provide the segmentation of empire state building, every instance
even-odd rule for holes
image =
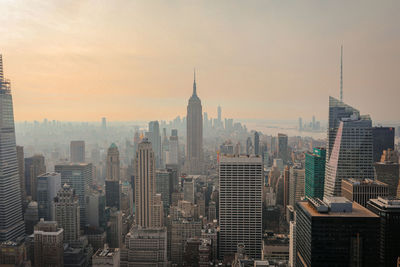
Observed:
[[[194,75],[193,89],[193,93],[189,100],[187,108],[187,134],[186,155],[185,170],[190,174],[201,174],[203,170],[202,165],[203,167],[203,128],[202,107],[200,98],[197,96],[196,87],[196,80]]]

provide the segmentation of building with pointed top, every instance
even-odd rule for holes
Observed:
[[[2,56],[0,53],[0,242],[14,239],[23,236],[25,231],[23,218],[22,214],[21,195],[20,181],[18,167],[15,132],[12,97],[10,85],[10,81],[4,78]]]
[[[186,171],[190,174],[201,174],[203,171],[203,128],[202,107],[200,98],[197,95],[196,80],[194,75],[193,89],[193,93],[189,100],[187,108],[187,132],[186,155],[186,163],[185,161]]]

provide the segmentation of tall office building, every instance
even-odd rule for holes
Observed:
[[[278,158],[282,159],[285,165],[289,160],[289,156],[288,143],[288,137],[286,134],[278,133]]]
[[[34,233],[34,260],[35,266],[40,267],[64,267],[63,256],[64,252],[63,241],[63,229],[58,226],[57,222],[53,221],[44,221],[42,218],[39,223],[35,226]]]
[[[354,201],[365,207],[367,206],[367,202],[371,199],[375,199],[379,197],[387,197],[389,193],[389,187],[387,184],[380,182],[376,180],[366,179],[356,179],[351,178],[347,179],[343,179],[342,182],[342,190],[341,188],[342,196],[351,201]]]
[[[379,254],[379,266],[394,266],[398,263],[398,259],[400,256],[400,246],[399,242],[400,238],[400,199],[390,198],[383,198],[379,197],[376,199],[372,199],[367,203],[367,208],[374,213],[379,216],[380,224],[378,227],[379,231],[380,238],[378,248],[375,254]]]
[[[25,174],[25,181],[27,193],[32,197],[32,200],[37,200],[36,194],[37,192],[37,176],[38,176],[47,172],[46,171],[45,159],[43,155],[34,155],[34,156],[26,158],[25,159],[25,168],[24,166]]]
[[[221,124],[222,122],[222,110],[220,104],[217,109],[218,116],[218,120]]]
[[[172,129],[171,131],[171,135],[169,139],[169,148],[167,152],[166,150],[166,165],[170,165],[173,164],[178,165],[179,163],[179,145],[177,131],[176,129]]]
[[[372,212],[355,202],[351,202],[343,197],[326,197],[323,202],[319,199],[309,199],[309,201],[297,202],[296,225],[296,266],[378,266],[378,241],[379,217]]]
[[[157,170],[156,173],[156,193],[162,194],[161,195],[162,200],[164,207],[164,211],[168,208],[171,203],[171,186],[173,186],[171,179],[172,179],[172,173],[167,170],[163,169],[164,170]]]
[[[78,239],[80,235],[80,213],[78,197],[75,194],[74,189],[70,185],[64,184],[57,194],[54,200],[54,204],[55,220],[58,224],[64,231],[64,241],[67,242],[74,241]]]
[[[295,208],[295,204],[303,199],[305,195],[305,169],[300,165],[296,165],[291,167],[290,167],[289,188],[289,205]]]
[[[0,242],[17,238],[24,235],[24,223],[22,215],[21,192],[19,179],[17,155],[15,137],[15,133],[13,109],[10,81],[4,78],[2,56],[0,53],[0,208]]]
[[[400,197],[400,192],[398,192],[399,186],[399,159],[396,151],[389,149],[388,150],[384,150],[382,154],[381,161],[374,163],[374,168],[376,175],[377,180],[387,184],[389,187],[389,196],[396,197],[396,196]]]
[[[36,225],[39,220],[38,213],[38,206],[37,202],[33,201],[31,201],[28,205],[25,211],[24,215],[25,227],[25,231],[26,235],[30,235],[32,234],[34,230],[34,226]]]
[[[225,256],[236,253],[238,243],[245,243],[246,250],[246,254],[255,259],[261,259],[262,241],[262,191],[264,182],[262,157],[250,157],[244,156],[236,157],[222,156],[219,165],[219,181],[220,185],[219,202],[220,237],[219,242],[219,256],[221,259]]]
[[[103,130],[106,130],[107,126],[107,122],[105,117],[103,117],[101,121],[101,125]]]
[[[389,149],[394,150],[395,128],[391,127],[373,127],[372,131],[373,141],[373,156],[374,162],[379,162],[381,159],[382,154],[384,150],[388,150]]]
[[[314,148],[312,152],[307,152],[305,155],[305,196],[308,197],[318,198],[322,199],[324,190],[325,169],[326,157],[326,152],[325,148]]]
[[[41,175],[37,177],[37,194],[38,212],[39,218],[43,218],[45,221],[49,221],[54,220],[54,215],[52,211],[52,207],[54,198],[56,197],[58,192],[61,188],[61,174],[53,172],[51,173],[46,173]]]
[[[108,243],[111,248],[120,248],[122,245],[123,240],[122,233],[122,212],[116,209],[117,208],[112,208],[110,211],[110,216],[107,226],[107,237]]]
[[[194,178],[192,177],[187,177],[184,179],[183,186],[184,200],[189,202],[193,204],[195,204],[195,188],[194,183],[195,185]]]
[[[143,138],[137,149],[135,163],[135,168],[136,172],[135,179],[135,208],[136,224],[144,228],[153,226],[152,223],[154,199],[154,195],[156,194],[155,175],[155,155],[152,149],[152,145],[147,138]]]
[[[324,196],[341,196],[341,180],[346,178],[367,179],[374,179],[373,160],[372,122],[369,116],[360,116],[354,113],[350,118],[342,119],[337,130],[336,137],[329,161],[327,161],[325,175]]]
[[[70,162],[73,163],[84,163],[85,161],[85,142],[81,140],[77,140],[75,141],[71,141],[70,144]]]
[[[149,141],[152,145],[152,148],[155,155],[156,166],[158,169],[161,165],[161,139],[159,126],[159,122],[157,121],[150,121],[149,124],[149,131],[150,135],[149,137]]]
[[[330,96],[329,99],[329,111],[328,132],[327,155],[327,162],[330,158],[331,154],[334,144],[336,138],[336,134],[338,130],[341,120],[345,118],[350,118],[353,114],[360,115],[358,110],[348,105],[337,99]]]
[[[120,173],[120,167],[119,152],[117,147],[113,142],[108,150],[107,156],[106,175],[106,179],[105,183],[106,187],[105,192],[106,190],[106,205],[109,207],[114,207],[120,209],[121,194]]]
[[[55,166],[55,172],[60,173],[61,175],[61,184],[66,184],[71,185],[79,199],[80,214],[80,218],[81,228],[83,229],[87,222],[86,204],[85,197],[88,195],[89,187],[92,183],[92,164],[88,163],[68,163],[64,164],[60,164]]]
[[[18,166],[19,180],[20,182],[21,198],[23,206],[26,201],[26,196],[27,196],[26,192],[25,181],[25,171],[24,150],[23,146],[16,146],[17,154]]]
[[[261,155],[260,152],[260,141],[259,134],[260,133],[256,132],[254,134],[254,154],[257,155]]]
[[[187,172],[190,174],[198,174],[202,173],[203,159],[203,129],[202,110],[201,99],[197,96],[196,87],[196,81],[194,77],[193,89],[193,93],[189,100],[187,108],[187,128],[186,157],[186,161],[185,163]]]

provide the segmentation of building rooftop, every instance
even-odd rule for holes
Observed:
[[[400,208],[400,198],[389,197],[383,198],[385,197],[379,197],[376,199],[370,199],[370,203],[371,202],[378,206],[385,208],[396,208],[396,209]]]
[[[97,251],[94,255],[94,257],[111,258],[115,255],[115,253],[119,252],[119,248],[101,248],[97,250]]]
[[[353,185],[359,185],[363,186],[370,185],[387,186],[388,185],[384,183],[377,180],[367,179],[363,179],[347,178],[349,179],[344,179],[342,180],[352,184]]]
[[[330,211],[324,212],[318,212],[315,206],[310,203],[309,201],[305,201],[299,202],[297,203],[301,209],[302,209],[311,216],[314,217],[350,217],[348,218],[355,217],[378,217],[378,216],[364,207],[359,204],[355,202],[351,202],[348,200],[344,198],[346,201],[351,203],[352,205],[352,210],[348,212],[337,212],[329,210]],[[338,197],[341,199],[334,200],[336,199],[331,200],[332,202],[330,203],[337,203],[342,204],[339,202],[342,198],[343,197]]]

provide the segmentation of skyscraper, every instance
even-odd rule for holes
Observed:
[[[21,197],[23,206],[26,201],[26,199],[27,193],[26,195],[25,178],[25,165],[24,154],[24,150],[23,146],[16,146],[17,153],[18,167],[19,179],[20,183]]]
[[[288,162],[289,158],[288,141],[288,137],[286,134],[278,133],[278,158],[281,158],[285,164]]]
[[[343,118],[348,118],[355,113],[358,117],[360,114],[358,110],[346,104],[339,100],[330,96],[329,99],[329,113],[328,132],[327,155],[327,162],[329,159],[332,151],[336,136],[340,123]]]
[[[367,202],[371,199],[375,199],[379,197],[387,197],[389,193],[388,191],[389,187],[387,184],[380,182],[376,180],[366,179],[356,179],[351,178],[347,179],[342,179],[342,196],[345,197],[351,201],[354,201],[365,207],[367,206]]]
[[[222,156],[219,165],[219,180],[220,184],[219,205],[220,234],[219,245],[219,256],[222,260],[223,257],[236,252],[238,243],[243,243],[246,248],[246,254],[255,259],[261,259],[262,241],[262,207],[263,171],[262,157],[252,157],[242,156],[238,157],[230,156]]]
[[[186,169],[189,174],[198,174],[202,173],[203,153],[203,127],[202,110],[201,99],[197,96],[196,87],[196,81],[194,75],[193,93],[189,100],[187,108],[187,128],[186,161]]]
[[[156,166],[158,169],[161,165],[161,139],[159,126],[159,122],[157,121],[150,121],[149,124],[149,133],[150,131],[149,141],[152,145],[152,148],[155,155]]]
[[[311,152],[305,153],[305,197],[314,197],[322,199],[324,190],[325,169],[326,157],[326,152],[325,148],[314,148],[312,154]]]
[[[399,159],[396,151],[390,149],[384,150],[380,162],[374,162],[374,168],[376,175],[377,180],[387,184],[389,187],[389,196],[395,197],[398,196],[400,197],[400,192],[398,192],[399,186]]]
[[[13,109],[10,81],[4,78],[2,56],[0,53],[0,208],[0,242],[10,240],[24,235],[24,223],[22,215],[21,194],[18,169],[17,153],[16,148],[15,133]]]
[[[296,203],[304,198],[305,192],[305,170],[300,164],[290,167],[289,184],[289,205],[293,206],[294,208]]]
[[[217,110],[218,116],[218,121],[221,125],[222,121],[222,110],[220,105],[219,105]]]
[[[108,150],[107,156],[106,177],[105,186],[106,184],[106,205],[109,207],[114,207],[120,209],[121,186],[120,183],[120,167],[119,152],[117,147],[113,142]]]
[[[394,150],[394,145],[395,129],[392,127],[373,127],[372,131],[373,139],[373,154],[374,162],[379,162],[381,159],[382,154],[384,150],[388,150],[389,149]]]
[[[259,133],[256,131],[254,134],[254,154],[257,155],[261,155],[260,152],[260,140]]]
[[[60,164],[55,166],[55,171],[61,174],[61,184],[67,184],[71,186],[74,190],[79,199],[80,214],[80,218],[81,228],[83,229],[87,222],[86,204],[85,197],[88,195],[89,187],[92,183],[92,164],[88,163],[68,163],[64,164]]]
[[[63,261],[63,229],[58,226],[57,222],[53,221],[44,221],[42,218],[39,223],[35,226],[34,233],[34,260],[35,266],[43,266],[62,267],[64,266]]]
[[[37,195],[38,209],[39,219],[42,218],[46,221],[54,220],[54,215],[52,211],[52,206],[54,198],[56,197],[58,192],[61,188],[61,174],[52,172],[54,173],[46,173],[41,175],[37,177]]]
[[[135,208],[136,224],[144,228],[153,226],[152,224],[154,196],[156,194],[155,175],[155,155],[152,149],[152,145],[147,138],[143,138],[137,149],[135,163],[135,168],[136,172],[135,179]]]
[[[296,266],[378,266],[378,240],[379,219],[377,215],[355,202],[351,202],[343,197],[327,197],[322,201],[318,199],[310,199],[309,201],[297,202],[296,225],[295,241],[296,247]]]
[[[70,162],[75,163],[84,163],[85,161],[85,142],[80,140],[76,141],[71,141],[70,144]]]
[[[25,181],[27,193],[32,197],[33,198],[31,199],[36,201],[37,185],[37,176],[38,176],[45,173],[46,172],[45,159],[43,155],[34,155],[34,156],[26,158],[25,159],[25,168],[24,166],[25,174]]]
[[[374,179],[373,160],[372,122],[369,116],[360,116],[355,113],[349,118],[342,119],[339,125],[330,158],[326,165],[324,192],[324,196],[341,196],[341,180],[349,177],[359,179]]]
[[[367,204],[367,208],[374,213],[379,216],[380,224],[378,229],[379,229],[380,240],[378,245],[379,249],[375,253],[379,254],[379,266],[395,266],[400,256],[400,246],[399,242],[400,238],[400,199],[390,198],[385,198],[379,197],[376,199],[371,199]]]
[[[59,191],[54,201],[55,220],[58,224],[64,231],[64,241],[67,242],[74,241],[78,239],[80,235],[80,212],[78,198],[75,194],[74,189],[70,185],[64,184],[62,188]]]

